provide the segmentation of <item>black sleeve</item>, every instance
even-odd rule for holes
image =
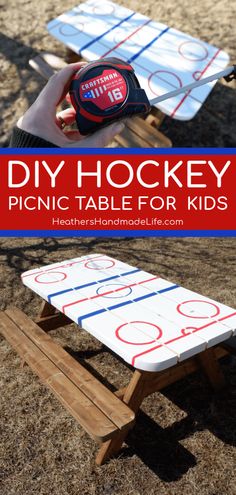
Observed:
[[[59,148],[60,147],[44,139],[34,135],[22,130],[16,126],[13,129],[13,130],[10,142],[10,147],[17,148],[47,148],[51,147],[55,148]]]

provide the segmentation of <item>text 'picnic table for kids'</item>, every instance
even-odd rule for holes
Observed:
[[[88,0],[49,22],[47,26],[50,33],[76,53],[81,55],[85,60],[91,61],[106,57],[117,57],[129,62],[133,67],[141,85],[145,90],[150,99],[209,76],[225,68],[229,60],[228,54],[219,48],[159,22],[153,21],[149,18],[124,7],[109,1]],[[188,120],[194,117],[211,91],[216,81],[205,85],[159,103],[158,107],[164,114],[180,120]]]
[[[164,279],[103,254],[91,254],[27,271],[21,275],[23,283],[44,299],[43,309],[38,320],[34,322],[18,309],[14,308],[1,313],[0,329],[3,334],[20,355],[32,368],[88,433],[97,441],[102,443],[96,459],[97,464],[101,464],[108,458],[119,451],[131,427],[144,398],[196,370],[201,366],[214,388],[218,390],[225,382],[217,360],[227,353],[223,347],[223,343],[236,334],[236,310]],[[133,374],[128,385],[113,393],[98,380],[81,364],[73,358],[45,332],[69,324],[73,322],[82,327],[132,367]]]

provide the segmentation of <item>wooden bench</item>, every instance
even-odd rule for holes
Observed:
[[[100,443],[111,439],[118,432],[127,430],[134,424],[135,413],[114,394],[101,383],[87,370],[72,357],[35,323],[20,310],[16,308],[10,308],[0,314],[0,331],[21,357],[32,369],[72,415],[95,441]]]
[[[95,377],[73,358],[45,332],[71,323],[71,320],[45,301],[36,324],[21,311],[16,308],[12,308],[0,313],[0,331],[22,358],[22,362],[27,362],[30,366],[86,431],[101,445],[96,458],[96,464],[101,465],[107,460],[118,453],[126,437],[129,430],[133,425],[137,414],[144,398],[155,392],[159,391],[201,368],[216,391],[226,384],[219,365],[218,360],[230,351],[223,342],[218,346],[211,348],[172,367],[159,372],[152,372],[135,370],[128,385],[118,390],[114,394],[98,381]]]
[[[144,147],[148,148],[152,147],[159,148],[161,147],[168,148],[172,146],[170,139],[168,138],[158,129],[160,126],[165,115],[154,107],[152,111],[146,118],[138,117],[139,116],[133,117],[126,122],[124,130],[120,134],[115,137],[115,141],[119,146],[126,147]],[[53,74],[67,65],[65,61],[58,57],[50,53],[46,52],[36,56],[34,59],[29,60],[29,65],[47,81]],[[67,61],[70,63],[80,60],[80,57],[72,52],[72,55],[68,56]]]

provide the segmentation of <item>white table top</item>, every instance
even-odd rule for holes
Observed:
[[[229,60],[228,54],[216,47],[166,25],[160,22],[155,22],[143,15],[109,1],[89,0],[48,23],[47,27],[50,33],[88,61],[96,60],[102,57],[118,57],[131,63],[142,86],[150,99],[191,83],[196,80],[209,76],[225,68]],[[216,81],[203,86],[165,101],[157,105],[162,112],[176,119],[187,120],[192,119],[202,105],[216,82]]]
[[[82,327],[135,368],[150,371],[160,371],[223,341],[236,333],[236,310],[170,282],[103,254],[93,254],[42,267],[38,269],[30,270],[22,274],[22,282]]]

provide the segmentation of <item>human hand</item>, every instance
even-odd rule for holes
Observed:
[[[124,124],[118,122],[101,129],[92,135],[87,137],[82,136],[77,130],[68,130],[64,129],[64,124],[69,125],[75,122],[75,109],[72,107],[57,113],[56,110],[57,106],[65,97],[69,89],[70,81],[74,73],[87,64],[81,63],[70,64],[51,77],[46,85],[43,89],[34,103],[17,122],[17,127],[29,133],[44,139],[60,147],[104,147],[119,133],[123,130]]]

